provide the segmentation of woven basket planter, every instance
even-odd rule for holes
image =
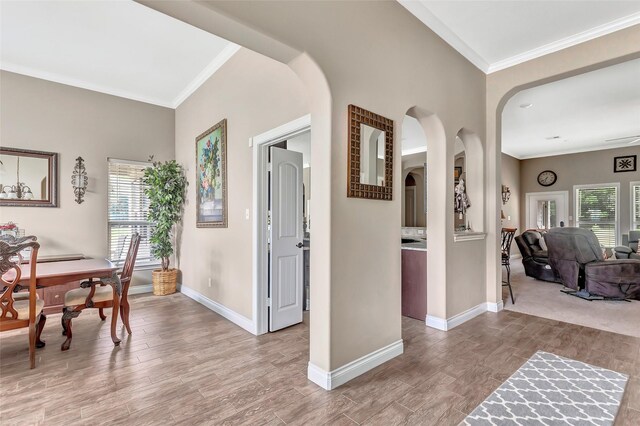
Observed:
[[[167,295],[175,293],[176,291],[177,276],[178,270],[174,268],[167,271],[163,271],[160,269],[152,271],[153,295]]]

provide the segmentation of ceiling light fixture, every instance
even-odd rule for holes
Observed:
[[[527,103],[519,105],[520,108],[527,109],[533,106],[533,104],[531,103]]]

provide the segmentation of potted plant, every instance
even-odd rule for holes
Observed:
[[[163,162],[155,162],[151,156],[153,166],[146,169],[143,180],[146,186],[145,193],[150,201],[148,219],[154,226],[152,230],[150,239],[152,256],[161,260],[162,269],[154,270],[152,274],[153,291],[154,295],[167,295],[176,292],[177,269],[169,267],[170,257],[173,253],[173,241],[172,241],[174,225],[181,220],[183,206],[185,201],[187,181],[182,166],[174,160]]]

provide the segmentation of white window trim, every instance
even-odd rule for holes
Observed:
[[[145,167],[151,167],[154,163],[147,161],[143,161],[123,159],[111,157],[107,157],[107,176],[106,180],[107,190],[107,195],[109,192],[109,168],[108,166],[109,162],[115,162],[119,163]],[[143,262],[137,261],[133,271],[148,270],[154,269],[161,265],[161,261],[159,259],[156,261],[147,261]],[[108,237],[107,245],[110,251],[110,232],[109,209],[109,203],[107,203],[107,239]],[[120,262],[113,262],[120,270],[124,265],[124,261]],[[119,222],[125,222],[124,220]]]
[[[634,209],[635,205],[634,201],[634,192],[633,190],[634,186],[640,186],[640,181],[632,181],[629,186],[630,192],[630,230],[636,230],[637,228],[635,227],[636,223],[634,219],[635,219],[635,213]],[[640,226],[640,223],[638,223],[638,226]]]
[[[613,183],[605,183],[574,185],[573,188],[574,202],[573,209],[574,225],[579,228],[578,209],[579,200],[578,195],[578,189],[586,189],[608,187],[616,187],[616,196],[615,235],[616,240],[614,246],[620,244],[621,240],[620,211],[620,182],[615,182]]]

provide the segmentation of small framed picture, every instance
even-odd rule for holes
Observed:
[[[614,157],[614,173],[625,172],[633,172],[637,170],[637,155],[630,155],[624,156]]]
[[[462,167],[456,166],[454,168],[454,177],[455,183],[458,183],[460,178],[462,174]]]

